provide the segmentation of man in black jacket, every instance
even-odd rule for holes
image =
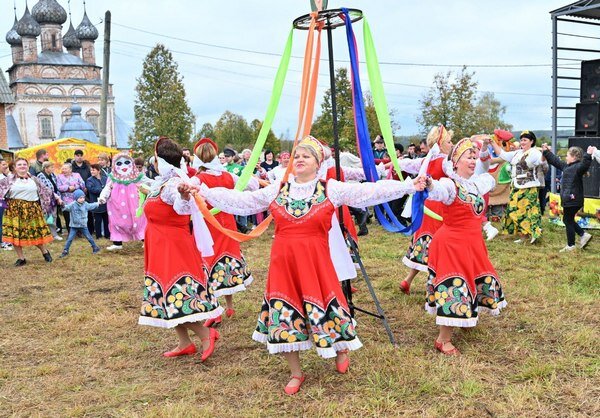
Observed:
[[[84,156],[83,150],[78,149],[74,153],[74,160],[72,163],[72,169],[73,173],[78,173],[82,178],[85,183],[91,175],[90,166],[88,162],[84,160],[83,154]]]

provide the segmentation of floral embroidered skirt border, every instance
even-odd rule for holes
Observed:
[[[2,241],[17,246],[30,246],[46,244],[53,240],[50,230],[44,218],[41,206],[39,201],[29,201],[18,199],[9,199],[7,208],[4,213],[2,221]]]

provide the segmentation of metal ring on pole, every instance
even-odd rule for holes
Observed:
[[[345,21],[341,18],[342,13],[342,9],[331,9],[318,12],[317,23],[323,23],[323,29],[333,29],[345,25]],[[301,30],[309,30],[311,19],[311,14],[307,14],[296,18],[293,22],[293,28]],[[361,20],[363,17],[363,12],[358,9],[348,9],[352,23]]]

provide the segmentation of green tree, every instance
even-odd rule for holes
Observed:
[[[210,123],[204,123],[201,128],[195,136],[195,140],[198,140],[202,138],[209,138],[214,140],[215,136],[214,128],[212,124]]]
[[[512,127],[501,119],[507,109],[494,97],[493,93],[485,93],[478,98],[477,88],[479,84],[474,79],[474,73],[469,71],[464,66],[461,71],[455,75],[450,71],[445,74],[435,74],[433,86],[420,100],[420,109],[421,113],[416,120],[422,129],[423,134],[428,132],[429,128],[440,123],[453,130],[455,139],[479,133],[490,133],[496,128],[508,128]]]
[[[497,128],[508,130],[512,130],[513,126],[507,122],[503,121],[503,117],[506,112],[506,106],[503,106],[495,97],[493,93],[489,92],[485,92],[479,98],[475,107],[476,121],[476,129],[475,133],[490,133]]]
[[[281,150],[281,142],[277,137],[272,130],[269,130],[267,137],[265,142],[264,149],[268,149],[273,151],[277,155]],[[247,147],[252,148],[255,142],[258,137],[261,127],[262,129],[263,122],[255,118],[250,124],[253,132],[253,142]]]
[[[240,151],[245,147],[254,142],[252,129],[244,117],[227,110],[223,114],[219,119],[214,126],[214,139],[217,143],[220,149],[226,146],[232,146],[236,151]]]
[[[134,131],[130,141],[133,148],[147,155],[152,153],[155,140],[159,136],[167,136],[177,141],[183,146],[190,146],[194,123],[194,116],[188,105],[182,77],[178,71],[178,66],[169,50],[163,44],[157,44],[145,59],[141,76],[137,79],[136,94],[134,109],[135,121]]]

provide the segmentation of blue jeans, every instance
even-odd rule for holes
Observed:
[[[91,235],[87,227],[70,227],[68,236],[63,252],[68,253],[73,240],[78,232],[82,233],[91,245],[94,250],[98,249],[98,248]]]

